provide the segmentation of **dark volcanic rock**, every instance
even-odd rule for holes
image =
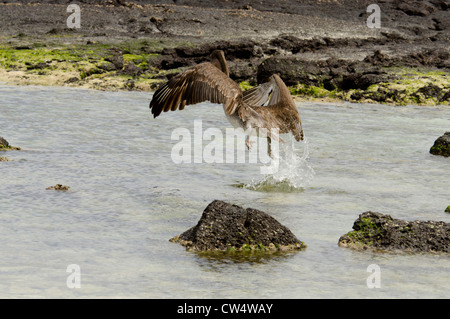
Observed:
[[[448,132],[447,132],[436,140],[430,150],[430,153],[434,155],[440,155],[446,157],[450,157],[450,131]]]
[[[364,212],[354,223],[353,228],[354,230],[340,237],[338,245],[342,247],[348,247],[358,249],[369,249],[391,251],[395,251],[400,250],[414,252],[427,252],[450,253],[450,223],[446,223],[442,221],[406,221],[392,218],[391,216],[372,212]]]
[[[27,70],[33,70],[37,69],[41,70],[47,68],[49,65],[48,64],[43,62],[39,62],[39,63],[32,65],[27,65]]]
[[[380,68],[365,62],[355,61],[350,61],[332,58],[324,61],[314,61],[302,59],[294,56],[277,56],[264,60],[259,66],[257,72],[257,77],[258,83],[262,83],[273,74],[278,73],[287,85],[295,85],[299,83],[308,85],[321,86],[327,89],[332,90],[337,88],[342,90],[359,89],[366,89],[370,86],[388,80],[388,75]]]
[[[271,250],[298,250],[306,247],[305,244],[296,238],[289,229],[282,225],[272,217],[261,211],[250,208],[245,209],[241,207],[217,200],[215,200],[206,207],[198,224],[180,235],[171,239],[172,242],[177,242],[185,246],[188,250],[199,251],[212,251]]]
[[[297,83],[301,83],[309,85],[318,85],[322,78],[326,75],[322,69],[326,66],[324,62],[310,61],[291,56],[276,56],[265,60],[258,66],[257,75],[257,79],[258,83],[264,83],[273,74],[279,74],[280,76],[287,85],[296,85]]]
[[[402,11],[408,15],[411,16],[420,16],[424,17],[427,16],[435,10],[435,9],[431,4],[423,3],[423,1],[416,1],[412,3],[410,3],[402,2],[398,4],[397,9]]]
[[[111,49],[112,55],[112,56],[105,57],[104,60],[113,64],[115,68],[119,70],[123,68],[124,64],[124,62],[122,52],[120,49],[113,49],[112,51]]]
[[[372,65],[388,67],[397,66],[402,67],[406,66],[411,67],[434,67],[444,69],[448,69],[450,66],[449,60],[450,58],[450,54],[448,50],[441,48],[425,48],[419,49],[419,47],[416,51],[405,54],[393,55],[387,55],[379,50],[375,50],[374,53],[366,56],[363,61]]]
[[[118,74],[129,75],[134,76],[138,76],[143,73],[143,70],[134,64],[132,63],[127,63],[123,68],[123,69],[118,72]]]
[[[380,65],[389,66],[388,61],[389,63],[390,59],[387,55],[383,53],[379,50],[377,50],[371,55],[367,55],[365,59],[364,58],[364,62],[370,63],[374,65]]]
[[[434,66],[438,68],[445,69],[450,68],[450,53],[448,50],[437,48],[431,48],[429,49],[424,49],[406,56],[401,57],[397,57],[394,64],[414,67],[427,66]]]
[[[10,145],[8,141],[1,137],[0,138],[0,150],[20,150],[20,148],[16,147]]]
[[[11,147],[10,146],[8,142],[8,140],[7,142],[4,138],[0,137],[0,149],[7,148]]]
[[[205,61],[209,59],[211,54],[214,50],[220,50],[224,51],[227,61],[244,60],[263,57],[263,49],[254,41],[246,39],[235,41],[217,41],[210,43],[206,43],[195,47],[189,46],[183,46],[175,48],[165,48],[160,53],[160,58],[154,60],[154,66],[164,69],[168,69],[194,65]]]
[[[446,102],[444,101],[450,102],[450,91],[447,91],[442,97],[440,100],[441,101]]]
[[[373,74],[375,73],[367,74],[354,73],[352,74],[345,74],[342,79],[342,81],[338,87],[344,90],[357,89],[361,89],[365,90],[370,86],[382,82],[386,77],[381,74]]]
[[[264,53],[263,48],[254,41],[246,39],[236,41],[216,41],[211,43],[207,43],[193,47],[189,46],[187,47],[167,48],[162,50],[157,58],[150,61],[151,66],[161,70],[168,70],[194,66],[199,63],[210,61],[211,53],[215,50],[220,50],[224,51],[230,71],[230,77],[234,80],[255,82],[256,69],[263,57]]]
[[[416,91],[416,93],[422,93],[424,96],[429,98],[432,97],[440,99],[443,95],[444,94],[442,88],[439,87],[430,83],[430,84],[421,88]]]

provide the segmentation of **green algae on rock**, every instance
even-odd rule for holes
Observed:
[[[20,40],[26,44],[19,47],[0,42],[0,80],[8,83],[24,85],[54,85],[82,87],[106,90],[119,90],[124,88],[124,83],[131,79],[135,81],[135,90],[150,91],[154,85],[162,81],[154,78],[159,72],[149,68],[149,62],[156,56],[161,44],[147,40],[131,40],[126,42],[105,44],[97,43],[84,44],[80,43],[70,43],[66,44],[54,43],[49,39],[46,44],[41,45],[36,43],[29,44],[32,39],[25,37]]]
[[[447,132],[436,140],[433,145],[430,149],[430,153],[434,155],[438,155],[446,157],[450,157],[450,131],[448,132]]]
[[[230,64],[230,76],[239,83],[242,89],[248,89],[261,82],[268,74],[279,73],[297,100],[342,101],[403,105],[412,104],[427,105],[448,104],[450,98],[448,74],[445,63],[441,63],[441,59],[435,58],[437,66],[411,63],[403,66],[397,58],[377,51],[373,54],[369,54],[363,61],[338,58],[316,59],[310,60],[300,56],[282,54],[281,48],[268,45],[279,43],[273,39],[250,41],[241,40],[204,42],[200,44],[172,39],[129,39],[123,42],[100,43],[96,41],[70,43],[61,43],[50,38],[43,43],[24,35],[13,44],[0,41],[0,81],[17,84],[76,86],[104,90],[122,90],[153,91],[160,84],[193,64],[208,61],[210,52],[214,49],[224,49]],[[295,39],[304,45],[305,40]]]
[[[285,251],[294,251],[306,248],[305,244],[295,237],[289,229],[264,212],[250,208],[245,209],[239,206],[230,204],[219,200],[215,200],[206,207],[197,225],[189,229],[178,236],[173,237],[170,241],[178,243],[184,246],[187,250],[199,252],[215,252],[219,251],[236,252],[262,252]]]
[[[397,251],[420,252],[450,253],[450,223],[446,223],[442,221],[407,221],[393,218],[389,215],[386,215],[369,211],[362,214],[356,220],[353,226],[353,230],[344,235],[339,238],[338,245],[342,247],[347,247],[359,250],[371,249],[377,251]]]
[[[15,150],[22,150],[18,147],[15,147],[10,145],[9,142],[4,139],[5,138],[0,137],[0,151]]]

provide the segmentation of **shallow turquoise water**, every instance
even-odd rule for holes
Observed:
[[[171,132],[180,127],[193,132],[194,120],[202,119],[203,129],[230,127],[221,107],[206,103],[178,112],[165,113],[154,121],[148,109],[151,93],[109,92],[63,88],[0,86],[0,136],[24,150],[4,153],[11,161],[0,164],[0,298],[101,298],[418,298],[447,298],[450,291],[450,257],[422,254],[381,254],[354,251],[336,246],[339,237],[349,231],[359,214],[369,210],[390,214],[395,218],[450,221],[450,215],[443,212],[450,203],[450,162],[447,158],[432,156],[428,152],[435,139],[450,129],[450,107],[398,107],[362,104],[298,104],[307,141],[295,144],[294,162],[281,163],[277,179],[288,178],[284,183],[264,183],[259,164],[240,163],[206,163],[174,164],[170,153],[178,140],[171,140]],[[167,240],[196,224],[206,206],[215,198],[265,211],[285,225],[308,246],[306,250],[291,254],[243,259],[203,257]],[[381,271],[381,288],[369,289],[366,284],[370,264],[379,264]],[[80,288],[68,288],[66,267],[72,264],[80,265]],[[49,191],[45,189],[58,183],[70,186],[70,192]]]

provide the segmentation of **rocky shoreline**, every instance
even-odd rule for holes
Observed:
[[[366,102],[400,105],[412,104],[425,105],[450,104],[450,83],[448,77],[450,66],[448,1],[384,1],[380,3],[383,27],[373,30],[365,25],[369,14],[366,10],[371,1],[337,1],[326,4],[320,1],[286,1],[281,4],[276,1],[235,1],[226,4],[201,1],[86,1],[77,1],[81,10],[81,28],[72,30],[66,26],[68,1],[25,1],[21,3],[6,1],[0,4],[0,14],[4,27],[0,32],[0,81],[12,84],[58,85],[106,90],[132,90],[153,91],[162,82],[188,67],[208,59],[211,49],[223,49],[229,62],[231,77],[245,89],[261,83],[270,73],[279,73],[297,98],[306,100]]]

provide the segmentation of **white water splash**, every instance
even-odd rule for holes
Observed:
[[[244,185],[244,188],[255,190],[277,191],[290,191],[301,190],[309,184],[313,178],[315,174],[314,170],[308,162],[309,156],[309,144],[306,137],[301,143],[296,142],[292,137],[284,138],[285,142],[279,144],[279,158],[275,161],[271,161],[271,164],[267,166],[268,171],[272,171],[275,173],[264,175],[264,179],[257,181],[252,181],[251,183]],[[304,149],[301,152],[300,148]]]

